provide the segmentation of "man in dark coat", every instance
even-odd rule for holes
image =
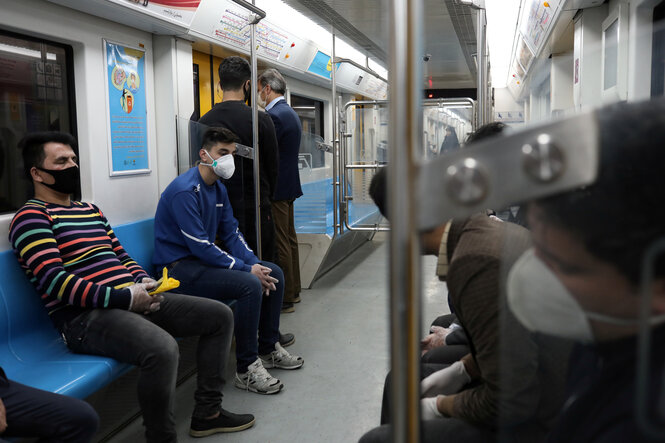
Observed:
[[[264,107],[274,123],[277,137],[279,152],[279,168],[272,206],[276,236],[277,262],[284,272],[285,280],[285,288],[282,312],[291,312],[295,311],[294,304],[300,302],[300,279],[298,243],[294,220],[294,201],[303,194],[301,188],[298,164],[298,156],[302,131],[300,119],[297,114],[285,100],[286,82],[277,69],[268,69],[258,78],[257,93],[258,104]]]
[[[217,104],[198,121],[207,126],[225,127],[240,137],[240,143],[247,146],[252,146],[252,110],[245,103],[250,95],[250,84],[251,70],[248,62],[243,58],[231,55],[220,62],[219,71],[220,85],[223,92],[222,102]],[[278,171],[277,142],[273,122],[265,112],[259,112],[259,138],[258,142],[260,170],[260,192],[262,251],[260,259],[273,262],[275,251],[274,228],[271,207]],[[240,230],[244,235],[251,249],[257,252],[256,235],[254,184],[253,161],[235,155],[236,173],[228,180],[223,181],[227,189],[234,216],[238,221]]]

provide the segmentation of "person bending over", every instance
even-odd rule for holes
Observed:
[[[662,170],[665,159],[665,100],[659,98],[648,102],[612,105],[597,112],[600,153],[598,177],[594,183],[583,188],[538,200],[530,205],[528,212],[534,247],[519,260],[511,272],[508,286],[510,307],[525,326],[540,333],[574,339],[578,343],[571,354],[565,406],[548,442],[648,442],[665,441],[665,352],[665,263],[662,242],[665,237],[665,207],[662,203],[665,175]],[[645,302],[647,318],[640,320],[640,304]],[[648,334],[639,339],[640,321]],[[638,350],[649,351],[640,357]],[[640,384],[644,391],[639,395]]]
[[[569,348],[566,343],[533,336],[514,319],[506,308],[501,278],[530,245],[529,232],[522,227],[491,218],[484,214],[477,214],[467,219],[451,220],[419,235],[423,253],[438,256],[437,274],[447,285],[451,304],[461,325],[467,333],[471,352],[450,365],[422,364],[421,411],[423,418],[423,442],[482,442],[499,440],[531,442],[542,441],[553,424],[561,404],[566,362]],[[383,214],[387,214],[386,188],[387,176],[385,168],[376,174],[370,186],[370,194]],[[362,436],[361,443],[390,441],[392,429],[386,424]],[[391,419],[388,395],[385,391],[381,422],[386,423]]]

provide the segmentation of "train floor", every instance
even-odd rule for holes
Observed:
[[[235,412],[248,412],[255,415],[256,423],[251,429],[237,433],[218,434],[202,439],[188,437],[195,385],[195,377],[190,378],[178,387],[176,403],[176,422],[180,442],[319,442],[356,442],[365,432],[378,425],[384,378],[389,368],[388,315],[388,236],[380,233],[352,254],[301,294],[302,302],[296,305],[296,313],[282,314],[280,330],[296,334],[296,342],[287,350],[305,357],[305,366],[295,371],[271,370],[273,375],[281,379],[286,388],[278,394],[267,396],[242,391],[228,383],[224,390],[223,407]],[[434,317],[448,311],[445,285],[435,277],[435,257],[425,257],[422,263],[424,305],[423,334]],[[117,443],[143,441],[143,430],[140,417],[108,441]],[[226,380],[233,380],[235,359],[230,359]]]

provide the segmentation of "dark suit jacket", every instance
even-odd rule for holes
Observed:
[[[285,100],[279,100],[268,112],[274,124],[277,137],[279,152],[279,170],[274,195],[274,200],[292,200],[302,196],[302,192],[299,174],[298,159],[302,130],[301,122],[296,112],[287,104]]]
[[[507,308],[505,296],[505,279],[510,268],[523,252],[531,246],[529,231],[520,226],[490,219],[484,213],[465,220],[452,222],[447,242],[448,272],[446,277],[450,300],[460,323],[468,334],[473,356],[481,373],[482,381],[475,386],[462,391],[455,397],[453,409],[455,416],[477,425],[501,430],[509,434],[509,441],[538,441],[543,439],[552,426],[563,400],[563,390],[570,343],[531,334],[515,319]]]

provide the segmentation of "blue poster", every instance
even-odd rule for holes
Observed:
[[[111,175],[117,175],[149,172],[146,95],[145,72],[145,51],[105,41],[106,69],[108,100]]]
[[[331,57],[320,51],[317,51],[317,53],[310,65],[307,71],[329,79],[331,79],[332,68]],[[338,63],[337,66],[339,68],[340,63]]]

